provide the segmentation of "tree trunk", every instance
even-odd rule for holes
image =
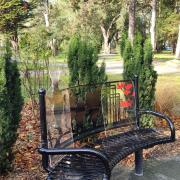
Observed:
[[[153,50],[154,52],[156,49],[156,12],[157,4],[157,0],[152,0],[151,4],[152,8],[151,24],[150,30],[151,38],[151,42]]]
[[[48,28],[50,24],[49,23],[49,0],[45,0],[44,3],[44,5],[45,9],[43,13],[45,22],[46,28]]]
[[[173,42],[172,45],[172,51],[174,55],[176,52],[176,42]]]
[[[44,12],[43,14],[44,16],[46,28],[50,27],[49,26],[49,17],[48,12]]]
[[[16,57],[18,54],[19,49],[18,42],[18,35],[16,31],[10,38],[11,43],[14,53],[13,53]]]
[[[176,54],[175,58],[178,59],[180,59],[180,24],[179,26],[179,30],[177,43],[176,50]]]
[[[136,4],[136,0],[130,0],[129,9],[129,24],[128,37],[132,44],[133,44],[134,37],[135,35],[135,12]]]
[[[103,35],[104,42],[103,43],[103,50],[104,54],[110,54],[110,46],[109,39],[110,35],[109,37],[109,32],[105,30],[105,29],[101,24],[100,28],[101,26],[101,30]]]

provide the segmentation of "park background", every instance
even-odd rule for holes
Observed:
[[[180,0],[99,0],[88,0],[84,1],[80,0],[30,0],[26,1],[22,0],[0,0],[0,83],[0,100],[1,104],[0,109],[1,114],[0,127],[0,162],[4,162],[0,166],[0,173],[5,175],[1,176],[0,179],[44,179],[46,174],[41,168],[41,158],[37,151],[39,144],[39,129],[37,93],[40,86],[45,88],[50,94],[57,83],[59,89],[66,87],[71,83],[72,75],[90,68],[88,61],[87,55],[91,56],[91,50],[96,56],[92,63],[94,68],[100,68],[107,76],[107,80],[119,80],[125,77],[130,77],[134,74],[141,75],[137,67],[141,66],[145,54],[150,57],[150,63],[143,65],[149,67],[145,74],[154,79],[156,91],[153,92],[156,98],[153,102],[153,108],[169,115],[174,121],[177,131],[177,139],[179,136],[180,102],[180,96],[179,94],[180,86]],[[180,148],[178,139],[176,144],[153,149],[145,155],[147,158],[166,155],[169,150],[178,155]],[[88,48],[81,49],[82,55],[80,59],[81,63],[77,64],[74,58],[79,58],[77,54],[69,54],[72,47],[76,48],[81,43]],[[133,157],[130,157],[122,163],[131,166]],[[79,79],[82,83],[89,83],[88,78],[85,80]],[[147,51],[145,47],[146,40],[149,45]],[[71,68],[71,61],[76,68],[76,69]],[[129,72],[123,69],[130,66]],[[5,110],[8,115],[4,117],[3,113]],[[90,73],[92,77],[97,73]],[[157,77],[153,72],[155,71],[157,72]],[[79,78],[83,75],[78,74]]]

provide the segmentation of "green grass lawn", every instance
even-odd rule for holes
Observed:
[[[154,61],[164,62],[170,60],[174,59],[175,56],[173,55],[171,51],[163,51],[160,53],[155,53],[154,56]],[[98,63],[102,63],[103,61],[106,62],[114,61],[118,61],[122,60],[122,58],[120,54],[116,54],[108,55],[99,54],[99,58]],[[59,55],[53,58],[51,58],[52,61],[60,63],[66,63],[67,61],[67,54],[65,53],[60,53]]]
[[[122,80],[123,79],[122,74],[107,74],[108,78],[108,81],[115,81]]]
[[[171,51],[163,51],[160,53],[155,53],[154,56],[154,61],[164,62],[169,60],[173,60],[175,58],[174,53],[173,55]]]
[[[65,53],[61,53],[57,56],[53,57],[50,58],[50,62],[62,63],[66,63],[67,61],[67,54]]]
[[[107,62],[105,61],[118,61],[122,59],[120,55],[120,54],[105,55],[100,54],[99,57],[98,63],[102,63],[103,61]],[[51,61],[53,62],[62,63],[66,63],[67,61],[67,54],[65,53],[61,53],[57,56],[52,58],[50,58],[50,63]]]
[[[158,76],[157,87],[158,88],[162,87],[163,86],[168,90],[166,91],[171,91],[172,89],[178,92],[177,93],[176,95],[178,95],[176,96],[180,98],[180,74],[178,73],[173,73],[175,74],[160,75]]]
[[[156,109],[159,111],[163,113],[167,113],[165,109],[169,109],[167,110],[175,115],[176,115],[180,116],[180,78],[180,74],[178,73],[173,73],[175,74],[159,75],[158,78],[156,86],[156,103],[157,101],[161,108],[162,109]],[[108,81],[119,80],[123,79],[122,78],[122,75],[120,74],[108,74]]]

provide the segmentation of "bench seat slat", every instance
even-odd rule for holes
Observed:
[[[104,139],[99,139],[97,142],[98,148],[95,148],[107,156],[109,160],[110,166],[112,168],[121,160],[138,149],[142,149],[154,146],[155,145],[169,142],[173,141],[167,136],[165,136],[157,132],[153,129],[145,129],[135,130],[108,137]],[[80,155],[68,155],[63,158],[55,167],[49,174],[48,179],[50,180],[54,179],[59,180],[90,180],[95,179],[102,176],[105,171],[104,166],[101,161],[92,155]]]

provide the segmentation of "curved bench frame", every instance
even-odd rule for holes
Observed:
[[[42,155],[42,163],[43,167],[47,172],[51,172],[52,168],[49,164],[49,155],[68,155],[73,154],[71,155],[78,154],[84,154],[93,155],[97,157],[104,165],[106,172],[105,172],[103,180],[110,180],[112,170],[109,164],[109,161],[105,154],[102,153],[94,149],[86,148],[75,148],[67,149],[63,148],[59,149],[53,148],[48,149],[47,132],[46,115],[45,94],[46,93],[44,89],[40,89],[39,92],[40,115],[41,129],[41,148],[39,148],[39,153],[43,154]],[[167,123],[169,127],[171,134],[169,138],[166,142],[166,143],[175,141],[175,129],[173,123],[169,117],[160,113],[152,111],[146,110],[140,110],[139,108],[138,87],[138,78],[136,75],[134,79],[135,91],[135,114],[137,129],[140,129],[140,117],[145,114],[147,114],[155,116],[162,119],[166,120]],[[143,164],[142,166],[143,158],[142,153],[144,148],[149,148],[144,146],[138,149],[134,150],[135,156],[135,174],[140,176],[143,175]],[[153,145],[160,144],[161,144],[161,142],[157,143]]]

